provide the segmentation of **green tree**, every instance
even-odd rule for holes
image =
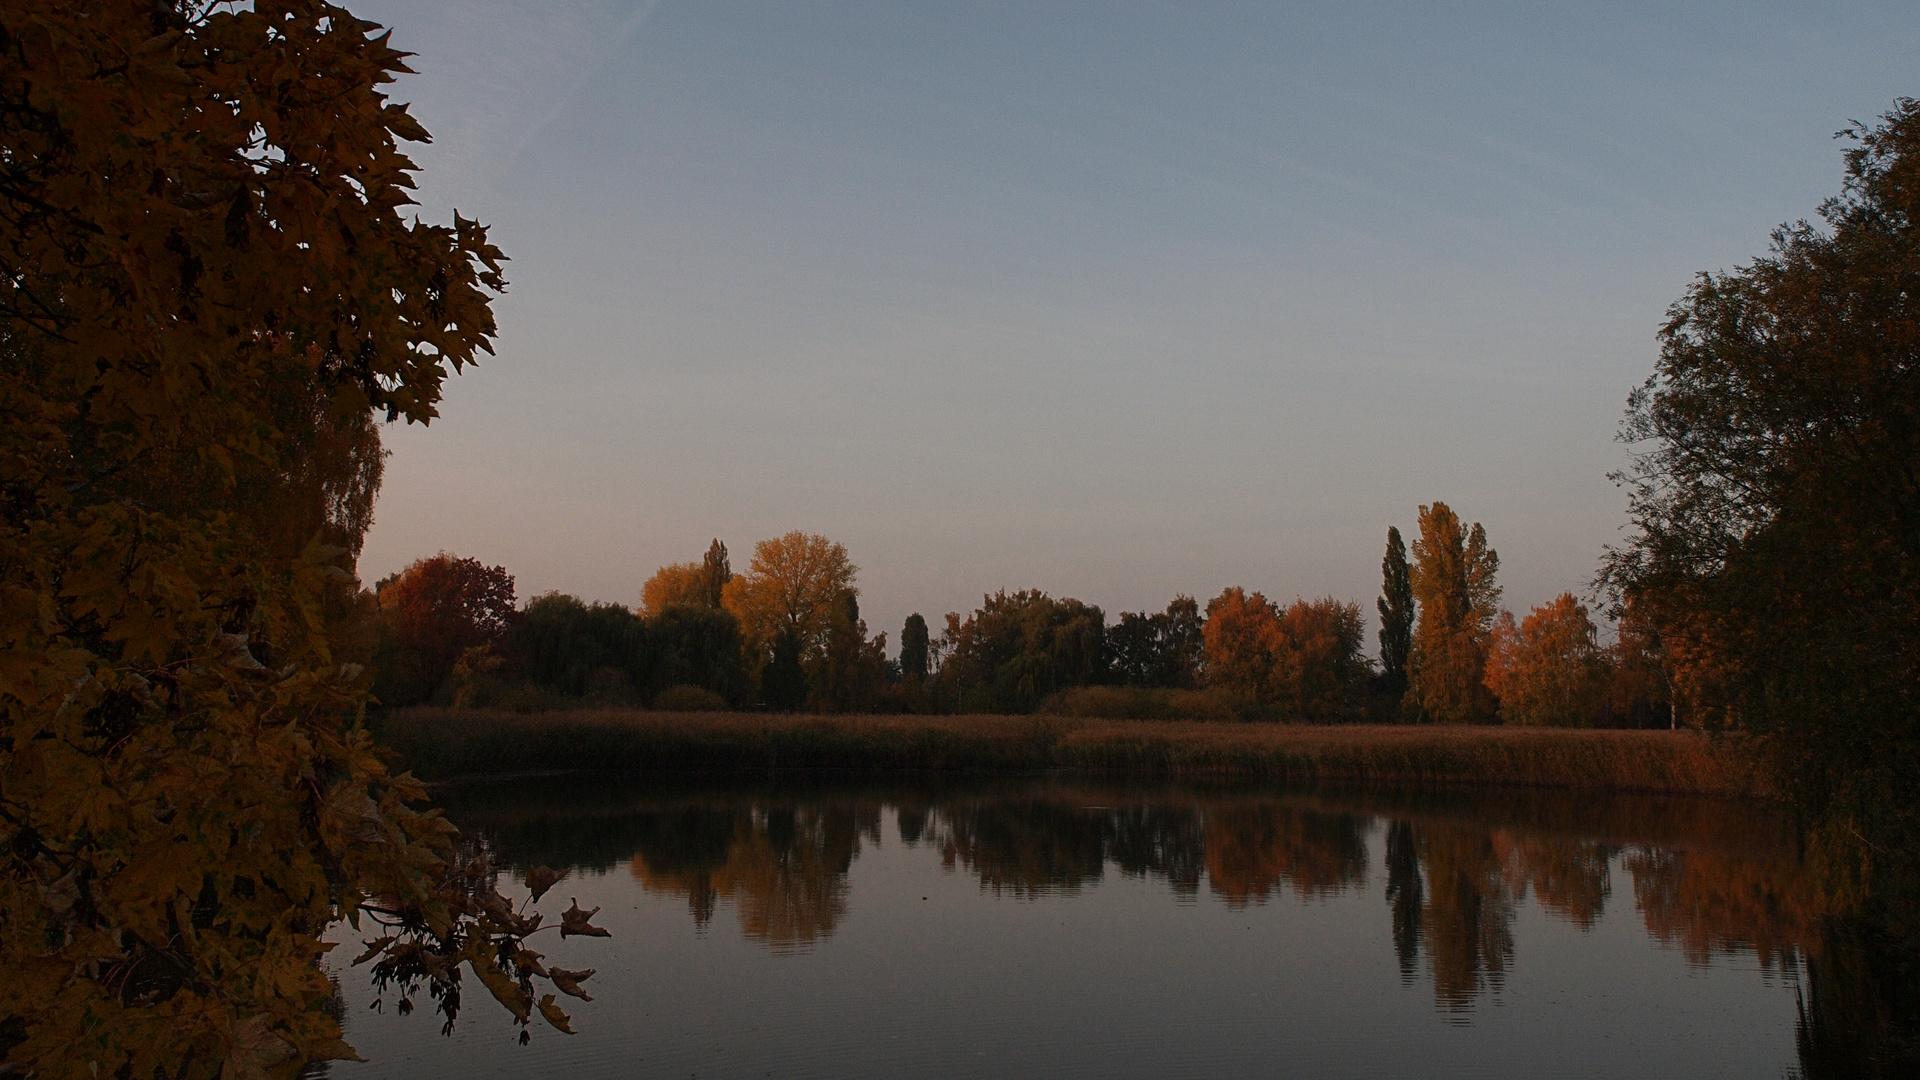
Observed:
[[[826,649],[812,661],[809,673],[809,703],[816,712],[871,712],[888,676],[885,633],[869,640],[866,624],[860,616],[856,594],[850,591],[843,595],[841,608],[830,629]]]
[[[900,665],[902,678],[924,681],[929,673],[929,631],[925,619],[917,612],[908,616],[903,626],[901,638]]]
[[[1054,598],[1036,589],[1011,593],[1001,592],[983,597],[983,605],[964,621],[950,614],[940,678],[960,710],[997,713],[1029,713],[1054,690],[1100,683],[1104,678],[1104,615],[1100,609],[1071,598]]]
[[[1816,827],[1814,849],[1863,891],[1877,884],[1884,895],[1920,896],[1920,706],[1920,466],[1920,231],[1920,103],[1902,98],[1878,125],[1850,130],[1842,193],[1821,206],[1819,226],[1804,221],[1777,229],[1770,253],[1730,272],[1702,274],[1670,311],[1655,372],[1631,397],[1622,436],[1637,452],[1624,476],[1635,534],[1607,558],[1602,580],[1622,601],[1636,601],[1656,626],[1690,721],[1734,724],[1764,734],[1782,783]]]
[[[1413,636],[1416,614],[1410,566],[1405,545],[1397,527],[1389,526],[1386,549],[1382,562],[1382,593],[1376,604],[1380,619],[1378,634],[1382,678],[1388,693],[1397,701],[1408,689],[1408,669],[1413,647]]]
[[[359,722],[368,674],[342,645],[365,610],[352,565],[379,478],[376,415],[432,420],[444,380],[490,347],[502,256],[475,221],[442,226],[403,219],[414,168],[398,147],[427,134],[378,89],[406,67],[379,29],[327,3],[9,0],[0,18],[0,544],[0,1050],[39,1078],[291,1076],[305,1059],[348,1056],[318,959],[333,920],[392,922],[366,956],[390,980],[430,984],[450,1017],[461,964],[525,1023],[536,970],[513,960],[526,924],[494,894],[487,875],[445,883],[450,825],[416,808],[425,792],[411,777],[391,776]],[[566,1025],[549,995],[540,1011]]]
[[[712,692],[729,704],[745,704],[752,700],[743,661],[742,640],[738,619],[724,609],[701,606],[672,606],[645,621],[652,665],[645,684],[648,694],[656,696],[677,686],[694,685]]]
[[[1139,687],[1191,688],[1197,683],[1204,652],[1202,621],[1197,603],[1191,596],[1177,596],[1163,613],[1123,612],[1106,634],[1109,675],[1120,684]]]
[[[1420,539],[1412,545],[1411,585],[1419,607],[1411,660],[1409,698],[1431,720],[1443,723],[1485,722],[1493,718],[1495,702],[1484,681],[1487,640],[1499,607],[1498,554],[1488,546],[1484,528],[1476,522],[1467,530],[1446,503],[1436,502],[1419,510]]]
[[[799,631],[791,627],[781,627],[775,634],[771,644],[771,655],[762,669],[760,680],[762,701],[777,711],[788,712],[796,711],[805,703],[807,692],[806,675],[803,663],[804,648]]]
[[[506,646],[518,674],[534,684],[568,696],[585,696],[598,680],[603,689],[610,681],[603,673],[618,672],[618,682],[630,690],[646,685],[651,674],[652,660],[645,623],[622,605],[603,603],[588,604],[572,595],[555,592],[531,599],[511,630]]]

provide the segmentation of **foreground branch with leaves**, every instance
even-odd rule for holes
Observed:
[[[530,928],[449,869],[454,831],[411,777],[392,775],[358,720],[366,698],[366,605],[352,573],[383,458],[374,417],[430,421],[444,380],[489,347],[503,259],[480,225],[456,216],[451,227],[403,221],[414,166],[397,147],[427,134],[377,89],[407,68],[384,34],[335,5],[297,0],[251,5],[11,0],[0,6],[0,552],[0,971],[0,1052],[38,1077],[290,1077],[308,1060],[352,1056],[330,1014],[321,933],[338,918],[374,917],[395,931],[367,959],[404,984],[415,963],[458,961],[493,988],[495,970],[511,971],[515,993],[494,992],[524,1022],[534,976],[565,992],[582,976],[515,962]],[[456,968],[413,973],[457,993]],[[566,1019],[544,998],[541,1011],[564,1030]]]

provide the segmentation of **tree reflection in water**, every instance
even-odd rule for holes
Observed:
[[[783,949],[803,949],[831,935],[846,912],[847,876],[862,840],[879,841],[880,806],[840,802],[805,805],[773,804],[726,810],[698,806],[646,814],[629,864],[632,875],[648,893],[686,896],[697,926],[704,929],[721,899],[735,905],[743,936]]]
[[[721,903],[734,907],[743,935],[780,951],[807,949],[831,936],[847,915],[851,868],[865,845],[881,843],[883,815],[890,809],[901,841],[976,879],[982,891],[1022,901],[1075,892],[1099,883],[1106,871],[1163,882],[1177,897],[1209,895],[1231,908],[1263,904],[1289,893],[1305,902],[1367,886],[1373,836],[1383,839],[1385,933],[1406,984],[1427,977],[1438,1009],[1463,1019],[1484,996],[1498,994],[1515,961],[1514,918],[1529,896],[1552,917],[1587,931],[1608,915],[1616,874],[1630,879],[1633,911],[1649,935],[1700,966],[1729,955],[1753,956],[1764,970],[1800,979],[1803,1076],[1898,1075],[1886,1063],[1912,1060],[1915,1004],[1912,953],[1835,929],[1782,821],[1760,808],[1700,800],[1610,799],[1517,792],[1294,792],[1188,787],[1109,789],[1054,780],[940,788],[926,785],[734,786],[574,785],[567,793],[503,799],[498,792],[448,800],[457,818],[484,831],[494,851],[517,866],[545,862],[606,870],[624,861],[646,892],[685,898],[696,926],[707,928]]]

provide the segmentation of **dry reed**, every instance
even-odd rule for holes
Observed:
[[[1765,798],[1772,791],[1743,738],[1694,732],[1373,726],[1319,727],[1211,722],[1114,721],[1053,716],[888,716],[582,711],[539,713],[421,708],[395,711],[377,722],[376,732],[416,774],[428,779],[544,771],[754,770],[791,769],[1015,771],[1061,769],[1123,775],[1352,781],[1365,783],[1509,785],[1584,790],[1617,790]]]

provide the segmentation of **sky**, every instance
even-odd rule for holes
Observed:
[[[996,589],[1039,588],[1122,612],[1241,585],[1282,601],[1328,594],[1372,611],[1387,526],[1414,535],[1418,506],[1440,500],[1487,529],[1512,609],[1587,589],[1603,551],[1627,523],[1625,494],[1607,478],[1629,460],[1616,436],[1628,392],[1653,371],[1663,317],[1698,272],[1736,268],[1840,188],[1842,129],[1920,91],[1920,4],[1467,4],[639,3],[632,0],[381,0],[350,5],[417,56],[391,91],[435,136],[416,149],[422,218],[478,217],[510,258],[495,356],[449,382],[440,420],[385,429],[391,459],[360,569],[372,581],[440,549],[508,567],[524,599],[552,590],[631,605],[658,565],[697,559],[717,536],[743,569],[756,541],[799,528],[844,543],[858,567],[863,616],[894,643],[908,613],[967,612]]]

